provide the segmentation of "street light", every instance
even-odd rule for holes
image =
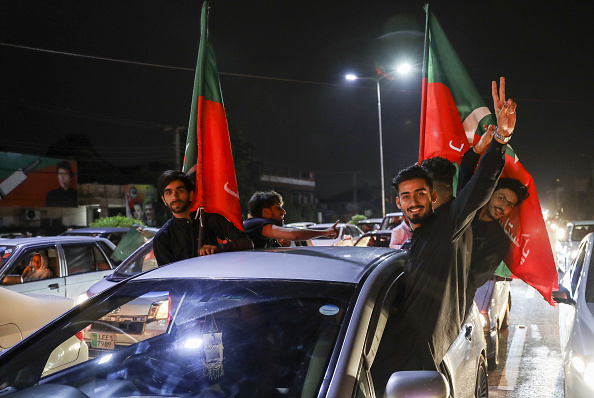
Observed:
[[[409,72],[412,67],[408,64],[401,64],[395,71],[387,73],[382,73],[378,68],[378,74],[374,77],[359,77],[353,74],[349,74],[345,76],[346,80],[352,81],[357,80],[375,80],[377,89],[378,109],[379,135],[380,165],[381,175],[381,191],[382,213],[382,217],[384,217],[386,213],[385,208],[385,186],[384,171],[383,148],[383,137],[382,130],[381,109],[380,81],[384,78],[394,79],[392,75],[393,73],[405,74]]]

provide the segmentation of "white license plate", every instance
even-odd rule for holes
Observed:
[[[111,350],[115,349],[115,333],[106,333],[92,332],[91,347],[100,349]]]

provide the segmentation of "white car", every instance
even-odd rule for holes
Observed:
[[[345,223],[337,223],[338,235],[336,238],[325,236],[311,239],[313,246],[353,246],[364,233],[357,226]],[[330,228],[335,224],[331,223],[324,223],[322,224],[318,224],[308,227],[308,229],[319,230],[324,230]]]
[[[73,307],[74,303],[72,299],[58,296],[36,295],[25,295],[5,289],[0,289],[0,337],[0,351],[8,349],[36,331],[43,326]],[[88,348],[83,339],[83,333],[79,332],[57,347],[49,356],[43,370],[44,376],[60,370],[88,360]]]
[[[559,285],[560,290],[553,293],[553,297],[559,304],[559,327],[560,343],[563,355],[565,398],[594,397],[594,266],[593,262],[594,234],[590,233],[582,241],[577,251],[576,257],[567,270]]]
[[[54,236],[46,237],[7,239],[0,239],[0,279],[1,287],[22,293],[64,296],[75,300],[93,284],[111,273],[115,266],[111,256],[115,248],[114,244],[105,238],[74,236]],[[34,280],[28,279],[25,270],[30,264],[32,259],[37,253],[42,257],[42,261],[50,270],[46,278]]]
[[[486,398],[488,393],[484,337],[475,305],[444,358],[443,374],[436,371],[394,372],[386,385],[374,385],[374,356],[382,350],[381,340],[393,338],[385,328],[392,309],[397,304],[407,253],[383,248],[332,247],[302,248],[230,252],[189,259],[157,268],[128,279],[97,295],[41,329],[34,335],[0,355],[0,386],[5,397],[15,392],[19,396],[53,396],[250,397],[393,397],[416,396],[445,398],[450,396]],[[43,372],[51,352],[81,330],[86,334],[98,324],[105,329],[93,337],[101,348],[87,361],[48,375]],[[150,313],[165,325],[160,332],[134,341],[118,342],[117,335],[128,333],[123,328],[134,322],[130,315],[139,304],[152,302],[163,297]]]
[[[555,248],[557,260],[557,267],[560,272],[560,277],[565,273],[572,262],[575,258],[577,253],[578,247],[582,239],[589,233],[594,231],[594,220],[588,221],[575,221],[567,223],[566,227],[557,229]]]

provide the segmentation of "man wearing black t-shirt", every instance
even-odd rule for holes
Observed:
[[[195,216],[195,212],[190,213],[190,207],[195,191],[195,185],[185,173],[179,171],[169,170],[161,175],[158,182],[158,188],[162,199],[166,206],[172,211],[173,215],[156,234],[153,240],[154,253],[159,266],[194,257],[213,254],[226,251],[246,250],[254,247],[245,233],[236,228],[233,224],[218,213],[205,213],[204,226],[204,244],[198,248],[198,240],[200,229],[200,222]],[[218,239],[227,240],[227,243],[219,244]]]
[[[255,192],[248,203],[249,212],[252,217],[244,221],[244,229],[254,244],[254,248],[273,248],[282,246],[279,240],[286,241],[294,241],[311,239],[322,236],[337,236],[336,224],[331,228],[324,230],[318,230],[298,229],[283,227],[285,211],[282,207],[283,205],[283,200],[281,195],[274,191]]]

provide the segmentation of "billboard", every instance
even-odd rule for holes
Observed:
[[[124,186],[126,198],[126,216],[134,218],[143,221],[148,226],[156,227],[160,225],[161,223],[157,221],[157,202],[158,198],[155,186],[149,185],[137,185],[126,185]]]
[[[0,207],[78,207],[77,184],[77,168],[76,161],[5,152],[0,152]]]

